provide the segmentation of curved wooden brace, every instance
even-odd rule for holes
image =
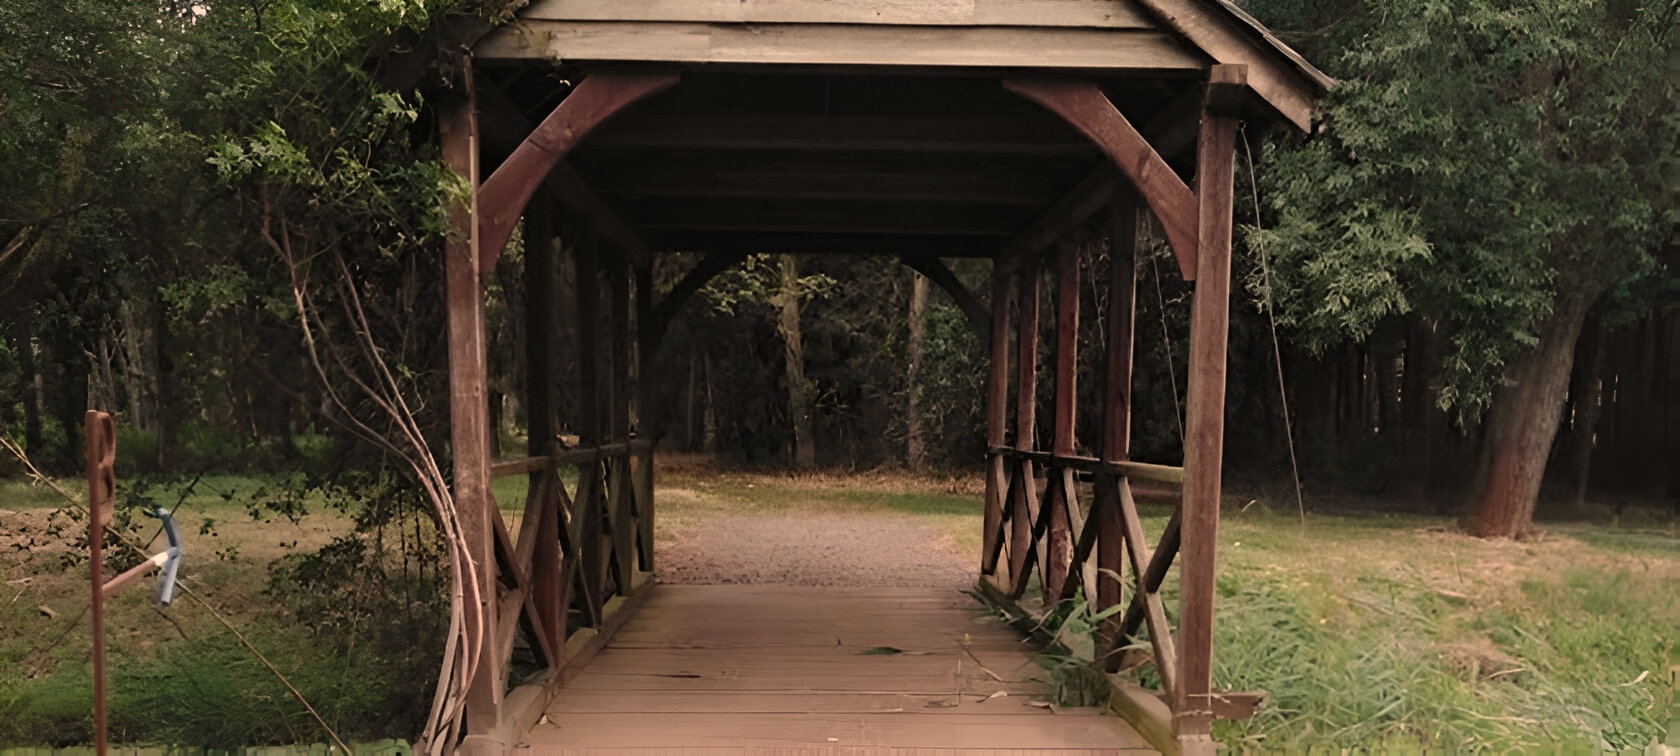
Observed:
[[[987,305],[983,303],[936,257],[920,255],[906,255],[899,258],[903,264],[927,278],[946,292],[963,312],[971,330],[981,344],[991,344],[992,317]]]
[[[495,264],[527,202],[557,163],[591,131],[622,110],[677,83],[680,78],[675,74],[634,74],[603,72],[589,75],[566,97],[479,188],[480,270],[488,270]]]
[[[1005,88],[1037,103],[1060,116],[1102,149],[1138,189],[1159,221],[1179,263],[1183,280],[1195,280],[1196,274],[1198,204],[1196,196],[1146,140],[1107,98],[1095,82],[1087,80],[1039,80],[1013,79],[1004,81]]]
[[[685,302],[714,278],[746,257],[745,253],[722,253],[714,252],[708,254],[675,285],[651,312],[651,343],[657,344],[661,342],[672,321]]]

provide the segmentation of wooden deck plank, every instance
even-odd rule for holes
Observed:
[[[628,753],[719,754],[1088,754],[1150,753],[1146,742],[1116,717],[1093,710],[1053,712],[1026,704],[1043,693],[1042,672],[1031,660],[1037,649],[1021,643],[1014,632],[976,610],[971,598],[938,589],[833,589],[778,586],[661,586],[602,652],[552,701],[544,720],[523,736],[522,747],[531,756]],[[867,656],[861,652],[874,645],[900,648],[912,653]],[[957,644],[966,636],[972,656]],[[985,700],[1000,689],[1009,695]]]

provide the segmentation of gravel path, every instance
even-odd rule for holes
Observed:
[[[716,516],[697,527],[678,531],[676,540],[660,545],[658,576],[662,582],[680,584],[775,584],[808,586],[969,588],[974,581],[969,558],[955,553],[949,538],[933,528],[898,514],[860,513],[745,516]]]

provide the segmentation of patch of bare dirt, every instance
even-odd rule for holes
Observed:
[[[84,528],[61,509],[34,509],[18,511],[0,509],[0,563],[9,568],[40,564],[45,560],[55,558],[69,550]]]
[[[969,588],[973,583],[972,555],[957,554],[946,534],[898,513],[854,513],[786,514],[713,516],[674,533],[675,537],[658,545],[658,576],[662,582],[682,584],[775,584],[808,586]]]

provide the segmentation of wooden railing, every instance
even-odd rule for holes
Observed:
[[[999,533],[987,534],[1005,547],[1006,580],[1002,581],[1009,599],[1019,601],[1027,592],[1034,569],[1040,575],[1045,609],[1082,591],[1094,614],[1115,606],[1123,592],[1130,596],[1124,613],[1105,624],[1097,654],[1110,672],[1120,667],[1124,657],[1118,652],[1147,623],[1153,658],[1168,696],[1177,683],[1178,660],[1159,589],[1179,547],[1179,511],[1176,507],[1164,531],[1153,547],[1147,542],[1131,484],[1133,478],[1178,488],[1183,482],[1183,468],[1000,447],[990,450],[1005,475]],[[1083,496],[1078,481],[1091,480],[1091,492]],[[1055,532],[1054,522],[1067,522],[1066,532]]]
[[[1113,678],[1116,708],[1162,752],[1211,752],[1211,719],[1246,716],[1260,696],[1211,691],[1213,596],[1222,440],[1225,305],[1221,274],[1228,249],[1215,244],[1192,303],[1193,315],[1182,468],[1140,463],[1129,460],[1136,279],[1137,199],[1129,186],[1117,186],[1111,199],[1104,352],[1098,438],[1077,439],[1076,424],[1098,413],[1078,408],[1082,259],[1092,237],[1079,228],[1059,240],[1052,255],[1025,249],[1008,250],[994,262],[988,394],[988,460],[979,587],[994,600],[1031,615],[1046,616],[1061,601],[1081,594],[1094,614],[1108,613],[1098,627],[1097,659],[1112,673],[1146,647],[1164,689],[1159,696]],[[1156,497],[1165,489],[1175,507],[1159,539],[1150,544],[1142,526],[1134,483],[1145,484]],[[1170,625],[1160,590],[1175,561],[1179,564],[1177,629]],[[1043,262],[1054,265],[1054,328],[1040,328],[1040,303],[1046,277]],[[1054,338],[1047,380],[1041,382],[1041,331]],[[1050,390],[1049,423],[1039,422],[1041,383]],[[1042,605],[1026,600],[1035,578],[1042,589]],[[1081,456],[1083,448],[1100,449],[1100,456]]]

